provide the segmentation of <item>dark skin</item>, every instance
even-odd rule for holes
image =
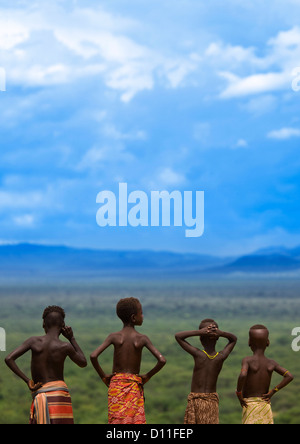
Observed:
[[[123,326],[122,330],[118,332],[110,334],[103,343],[92,353],[90,357],[92,364],[104,383],[109,387],[112,376],[116,373],[126,373],[139,375],[142,379],[143,384],[147,383],[153,376],[161,370],[166,363],[166,359],[161,354],[153,345],[148,337],[139,333],[135,329],[136,326],[141,326],[143,322],[143,315],[141,305],[139,305],[137,313],[132,315],[129,322]],[[98,362],[98,358],[111,344],[114,348],[114,356],[112,374],[106,374]],[[157,363],[153,369],[146,374],[140,376],[140,370],[143,348],[147,348],[157,360]]]
[[[237,388],[236,393],[242,407],[247,407],[247,403],[245,398],[256,397],[260,397],[269,402],[275,393],[290,383],[293,379],[293,375],[288,371],[273,360],[269,359],[265,356],[265,350],[269,345],[269,341],[268,337],[269,333],[267,329],[258,329],[256,330],[250,330],[249,337],[249,345],[253,352],[253,356],[250,356],[243,359],[241,372],[238,379]],[[274,388],[270,390],[271,379],[274,371],[283,377],[282,381]]]
[[[217,323],[205,323],[202,329],[191,331],[181,332],[176,334],[175,337],[180,346],[187,352],[193,356],[195,362],[191,386],[191,392],[196,393],[215,393],[217,390],[217,381],[224,362],[232,351],[238,339],[233,334],[224,332],[218,329]],[[206,353],[212,357],[216,355],[217,353],[215,348],[217,341],[221,337],[228,339],[228,343],[225,347],[214,359],[210,359],[206,354]],[[201,350],[187,342],[186,338],[200,335],[200,339],[205,351]]]
[[[62,316],[60,324],[47,328],[44,322],[44,326],[46,334],[44,336],[32,337],[27,340],[20,346],[6,357],[5,362],[12,371],[25,382],[30,390],[35,391],[45,384],[53,381],[64,380],[64,361],[68,357],[81,368],[86,367],[87,362],[83,353],[76,341],[73,334],[72,328],[64,325]],[[24,374],[18,366],[15,361],[30,350],[32,354],[31,365],[31,378]],[[70,343],[64,342],[59,339],[61,333]]]

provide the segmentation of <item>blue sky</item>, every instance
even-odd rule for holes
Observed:
[[[0,1],[0,65],[6,72],[6,91],[0,91],[0,243],[23,241],[97,248],[170,250],[226,255],[247,253],[271,245],[294,246],[300,244],[299,184],[300,94],[292,89],[293,69],[300,66],[300,0],[212,0],[208,2],[196,0],[119,0],[109,1],[22,0],[12,2]],[[130,191],[141,190],[149,193],[153,190],[203,190],[205,194],[205,230],[203,237],[190,239],[184,237],[185,227],[100,228],[96,223],[96,195],[103,190],[117,191],[118,182],[127,182]]]

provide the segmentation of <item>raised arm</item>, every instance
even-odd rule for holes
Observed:
[[[237,342],[237,338],[234,334],[226,332],[220,331],[218,328],[215,333],[220,337],[222,337],[228,339],[228,343],[225,347],[221,353],[225,359],[227,358],[234,348]]]
[[[61,332],[64,337],[69,340],[70,344],[69,350],[68,351],[68,355],[72,361],[78,365],[79,367],[83,368],[87,366],[87,362],[85,356],[83,352],[75,340],[72,328],[68,326],[65,326],[62,330]]]
[[[175,338],[176,340],[182,348],[190,354],[194,356],[199,352],[198,348],[193,346],[185,340],[187,339],[185,338],[199,336],[203,336],[211,334],[216,329],[211,325],[198,330],[180,332],[175,334]]]
[[[175,334],[175,338],[178,343],[185,351],[194,356],[196,355],[199,350],[188,342],[187,343],[186,338],[196,336],[201,336],[201,330],[196,330],[192,331],[180,332]]]
[[[165,358],[153,345],[150,340],[146,335],[144,338],[145,342],[144,346],[148,349],[157,360],[157,363],[153,369],[144,375],[141,375],[142,380],[144,384],[149,381],[152,377],[162,369],[166,363],[166,359]]]
[[[113,343],[112,339],[113,339],[112,335],[109,335],[101,345],[90,355],[90,359],[93,366],[100,377],[105,384],[109,387],[110,381],[110,380],[112,376],[110,373],[109,375],[104,372],[98,361],[98,357]]]

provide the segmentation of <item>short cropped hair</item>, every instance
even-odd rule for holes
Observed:
[[[44,312],[42,317],[46,325],[50,326],[51,325],[57,325],[61,320],[62,324],[65,318],[65,312],[61,307],[53,305],[54,306],[49,306],[45,308]]]
[[[60,313],[62,316],[64,320],[65,318],[65,311],[60,306],[52,305],[54,306],[49,306],[45,308],[42,318],[45,319],[48,314],[54,312]]]
[[[135,298],[131,297],[129,298],[125,298],[120,300],[116,306],[116,310],[117,316],[121,319],[123,323],[127,323],[130,322],[131,316],[137,314],[139,309],[141,305],[140,301]]]
[[[250,328],[250,332],[252,330],[266,330],[268,331],[267,327],[263,325],[259,324],[257,324],[255,325]]]

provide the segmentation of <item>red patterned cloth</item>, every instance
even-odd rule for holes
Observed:
[[[64,381],[55,381],[43,385],[40,389],[33,393],[33,399],[30,412],[30,424],[74,424],[72,404],[68,388]]]
[[[116,373],[111,379],[108,394],[108,424],[146,424],[144,404],[144,391],[141,377],[133,374],[121,373]]]

